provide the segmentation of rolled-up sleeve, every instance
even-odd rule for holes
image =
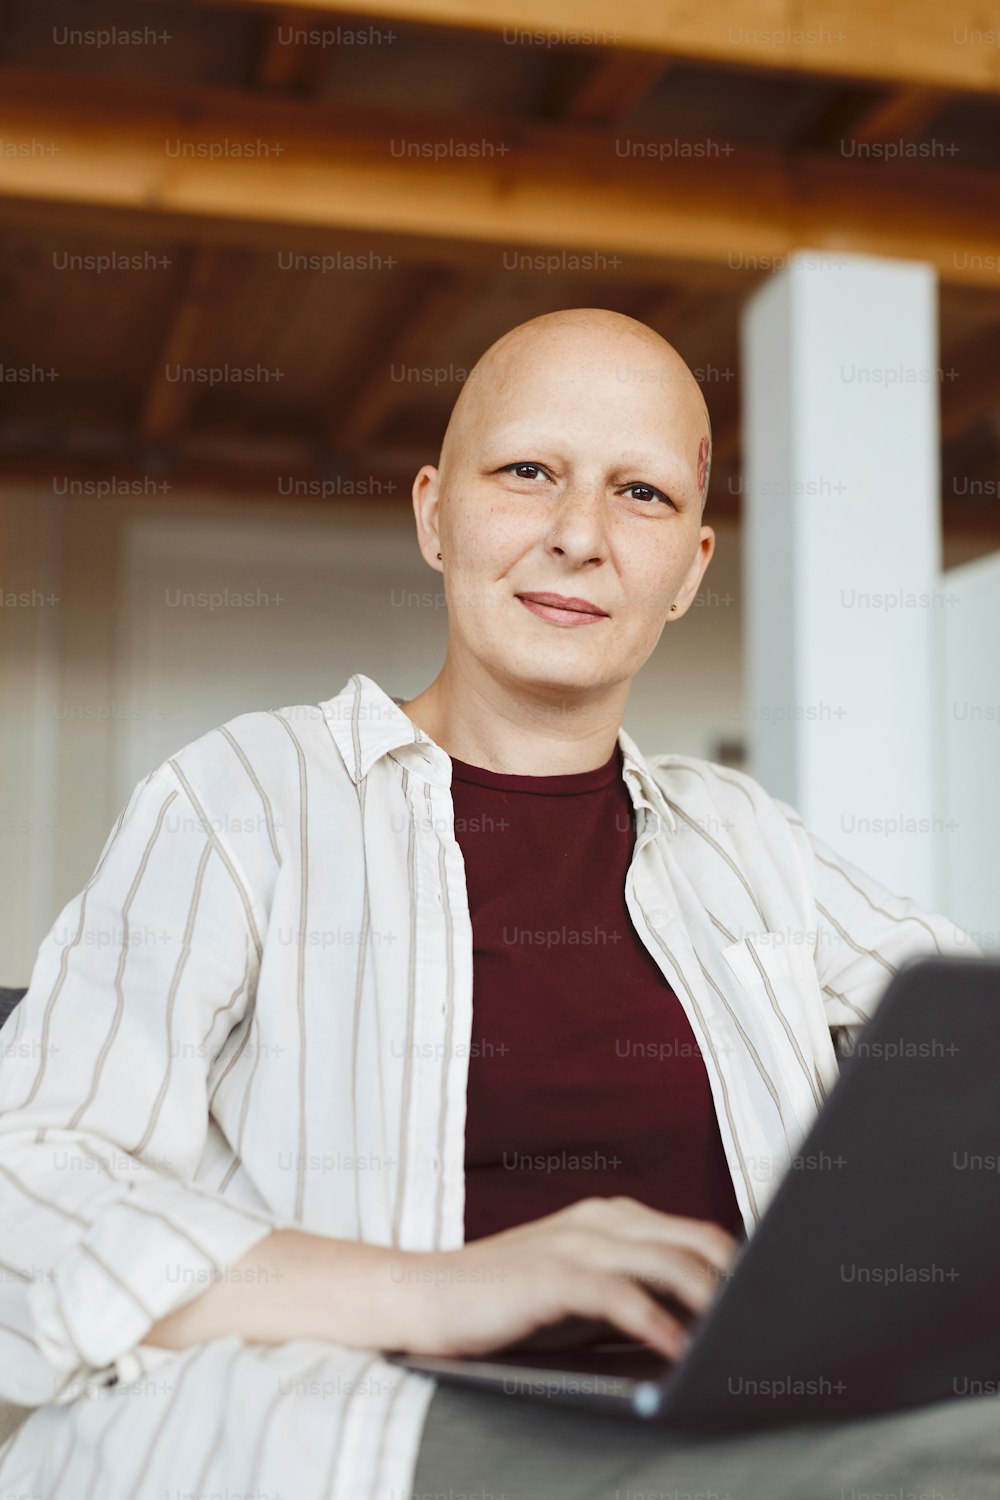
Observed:
[[[121,1369],[156,1321],[195,1297],[271,1231],[288,1223],[264,1208],[240,1206],[195,1181],[210,1133],[209,1074],[229,1034],[252,1013],[265,916],[224,842],[166,764],[136,786],[84,890],[64,908],[40,947],[26,996],[0,1035],[0,1396],[26,1406],[69,1398],[70,1389],[96,1372]]]
[[[898,895],[837,853],[805,825],[792,807],[777,803],[792,828],[815,912],[815,962],[829,1025],[841,1047],[850,1047],[864,1023],[870,1019],[896,971],[905,960],[930,955],[980,955],[982,951],[967,932],[945,915],[924,909],[914,898]]]

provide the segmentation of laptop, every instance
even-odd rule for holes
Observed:
[[[753,1234],[741,1245],[710,1309],[690,1329],[692,1341],[682,1359],[673,1363],[647,1345],[612,1339],[579,1353],[506,1348],[481,1358],[449,1358],[387,1352],[390,1361],[446,1382],[524,1398],[549,1400],[684,1429],[722,1430],[859,1416],[1000,1391],[1000,958],[960,957],[908,959],[891,980],[877,1009],[841,1062],[840,1077],[789,1166]]]

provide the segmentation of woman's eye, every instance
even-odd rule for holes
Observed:
[[[671,503],[663,493],[648,484],[637,482],[626,487],[626,491],[636,491],[641,492],[634,497],[646,502],[653,498],[667,503]]]
[[[529,462],[521,462],[505,466],[504,472],[513,472],[517,478],[531,478],[538,474],[542,473],[540,465]],[[529,470],[535,472],[527,474],[522,473],[523,470]]]

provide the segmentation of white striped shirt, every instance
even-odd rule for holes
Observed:
[[[177,1487],[346,1500],[407,1494],[433,1381],[321,1339],[250,1345],[235,1335],[175,1352],[141,1343],[153,1323],[197,1295],[274,1228],[287,1227],[417,1251],[463,1244],[465,1102],[473,1000],[472,934],[462,855],[454,834],[450,759],[371,678],[357,673],[326,703],[244,714],[179,750],[136,786],[85,889],[62,911],[40,949],[28,993],[0,1038],[0,1396],[37,1410],[0,1452],[0,1492],[37,1487],[110,1500]],[[838,1073],[834,1033],[858,1029],[902,959],[921,953],[979,950],[952,922],[890,892],[835,854],[751,777],[687,755],[644,757],[624,729],[618,735],[638,830],[624,895],[635,927],[684,1007],[702,1054],[746,1231],[750,1234]]]

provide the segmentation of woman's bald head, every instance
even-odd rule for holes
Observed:
[[[476,450],[488,430],[537,412],[554,385],[574,388],[581,406],[615,395],[633,393],[636,419],[655,428],[655,435],[680,449],[691,465],[702,510],[707,496],[711,457],[711,430],[708,410],[697,381],[677,351],[650,327],[628,316],[603,308],[577,308],[543,314],[520,324],[504,334],[485,351],[470,372],[453,409],[442,444],[438,468],[445,491],[451,474],[461,467],[461,454]]]

